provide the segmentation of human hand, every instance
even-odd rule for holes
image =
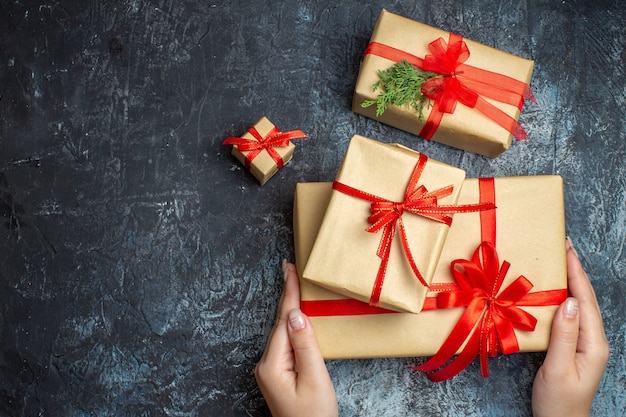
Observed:
[[[269,337],[265,351],[255,369],[255,377],[271,412],[274,417],[329,417],[338,415],[338,405],[335,391],[323,359],[311,322],[300,310],[300,296],[299,281],[294,265],[283,261],[283,271],[285,279],[284,289],[279,306],[276,324]]]
[[[608,360],[609,346],[605,335],[599,306],[592,286],[579,260],[576,252],[568,239],[566,249],[569,292],[571,296],[559,307],[553,321],[551,337],[546,357],[535,378],[532,394],[532,409],[534,417],[565,417],[589,416],[593,400]]]

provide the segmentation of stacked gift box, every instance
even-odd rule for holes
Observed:
[[[488,376],[488,356],[546,350],[553,316],[559,304],[567,297],[564,214],[562,180],[557,176],[546,176],[467,179],[464,171],[437,161],[404,146],[386,143],[354,135],[333,183],[299,183],[294,198],[294,231],[296,262],[301,280],[301,309],[311,317],[324,356],[329,359],[414,356],[432,357],[414,368],[435,381],[450,379],[479,357],[482,376]],[[353,98],[353,111],[430,140],[493,158],[508,149],[513,138],[526,139],[526,133],[517,121],[526,98],[534,100],[528,86],[534,63],[383,10],[363,56]],[[233,145],[232,153],[262,185],[291,159],[295,147],[291,140],[307,137],[301,130],[282,132],[264,117],[240,137],[230,137],[224,143]]]
[[[441,204],[446,210],[457,211],[450,226],[404,209],[393,221],[403,223],[407,235],[416,235],[409,247],[413,258],[418,259],[426,285],[415,276],[403,247],[398,226],[390,244],[390,257],[385,273],[382,296],[374,302],[368,297],[376,283],[382,261],[378,249],[383,230],[372,233],[368,220],[377,202],[363,202],[361,198],[345,194],[341,183],[373,196],[381,194],[398,207],[406,202],[405,191],[390,184],[409,184],[413,169],[409,163],[401,169],[400,159],[420,164],[423,154],[398,146],[354,136],[335,183],[301,183],[297,186],[294,204],[294,234],[297,264],[301,278],[302,309],[312,319],[324,356],[330,359],[405,356],[436,356],[422,368],[434,380],[448,379],[479,355],[484,376],[488,375],[486,356],[504,353],[542,351],[547,348],[552,318],[558,306],[567,296],[564,242],[565,238],[562,182],[559,176],[548,176],[466,179]],[[427,193],[459,178],[458,169],[451,167],[451,178],[445,178],[443,164],[428,159],[426,165],[435,164],[438,175],[420,177],[415,187]],[[381,173],[373,168],[386,163],[397,168]],[[459,354],[459,362],[438,372],[455,354]],[[429,204],[427,214],[438,211]],[[442,234],[433,223],[446,229]]]

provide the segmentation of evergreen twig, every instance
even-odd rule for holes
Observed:
[[[404,59],[401,63],[396,63],[387,70],[379,70],[378,74],[380,78],[373,86],[373,91],[381,90],[381,92],[376,100],[367,100],[360,105],[364,108],[366,108],[376,104],[376,116],[378,117],[382,115],[389,105],[406,106],[418,113],[421,121],[423,118],[423,111],[426,105],[430,103],[429,99],[422,94],[421,88],[424,82],[432,78],[442,76],[439,74],[433,73],[419,69]]]

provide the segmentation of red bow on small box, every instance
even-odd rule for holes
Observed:
[[[383,230],[376,256],[382,259],[372,291],[370,299],[370,305],[377,306],[379,301],[390,255],[392,242],[398,227],[401,242],[406,258],[414,274],[421,284],[428,287],[414,260],[413,256],[409,247],[405,229],[402,219],[403,213],[408,212],[449,226],[452,222],[451,213],[463,213],[495,209],[495,205],[491,203],[485,203],[469,205],[440,205],[438,200],[452,194],[453,186],[451,185],[429,192],[424,185],[418,185],[419,180],[426,166],[428,157],[420,152],[418,160],[408,183],[403,201],[395,202],[379,197],[336,181],[332,184],[334,189],[348,195],[366,200],[371,202],[370,210],[371,214],[368,218],[370,225],[365,231],[373,233]]]
[[[273,127],[265,136],[261,136],[257,129],[253,126],[246,131],[254,138],[230,137],[226,138],[222,144],[225,145],[229,144],[236,145],[239,152],[249,152],[245,158],[245,168],[249,171],[251,162],[265,149],[270,156],[276,163],[279,169],[283,168],[284,162],[280,154],[273,148],[278,147],[284,147],[288,146],[291,140],[301,138],[306,138],[307,136],[303,131],[297,130],[286,132],[281,132],[277,127]]]
[[[365,50],[364,55],[373,54],[397,62],[405,60],[421,69],[443,75],[427,80],[422,86],[422,93],[434,102],[426,123],[418,135],[430,140],[438,128],[445,113],[454,113],[457,101],[479,111],[509,132],[519,140],[529,138],[519,122],[487,101],[484,97],[515,106],[521,110],[525,97],[536,102],[529,87],[526,83],[504,75],[465,64],[471,53],[460,35],[450,33],[448,43],[441,37],[428,44],[430,54],[422,58],[390,46],[372,41]]]

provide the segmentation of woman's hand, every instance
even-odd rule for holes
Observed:
[[[285,282],[283,294],[280,302],[276,324],[269,337],[265,351],[255,369],[255,376],[271,412],[274,417],[317,417],[336,417],[338,413],[338,405],[335,391],[324,362],[311,322],[300,310],[300,296],[299,281],[294,265],[284,262],[283,267]]]
[[[590,415],[591,406],[608,360],[609,346],[604,332],[600,310],[593,288],[579,260],[576,252],[568,239],[566,246],[567,256],[568,285],[571,296],[559,308],[554,318],[549,346],[546,357],[535,378],[532,395],[532,409],[535,417],[557,417],[562,416],[573,417]]]

